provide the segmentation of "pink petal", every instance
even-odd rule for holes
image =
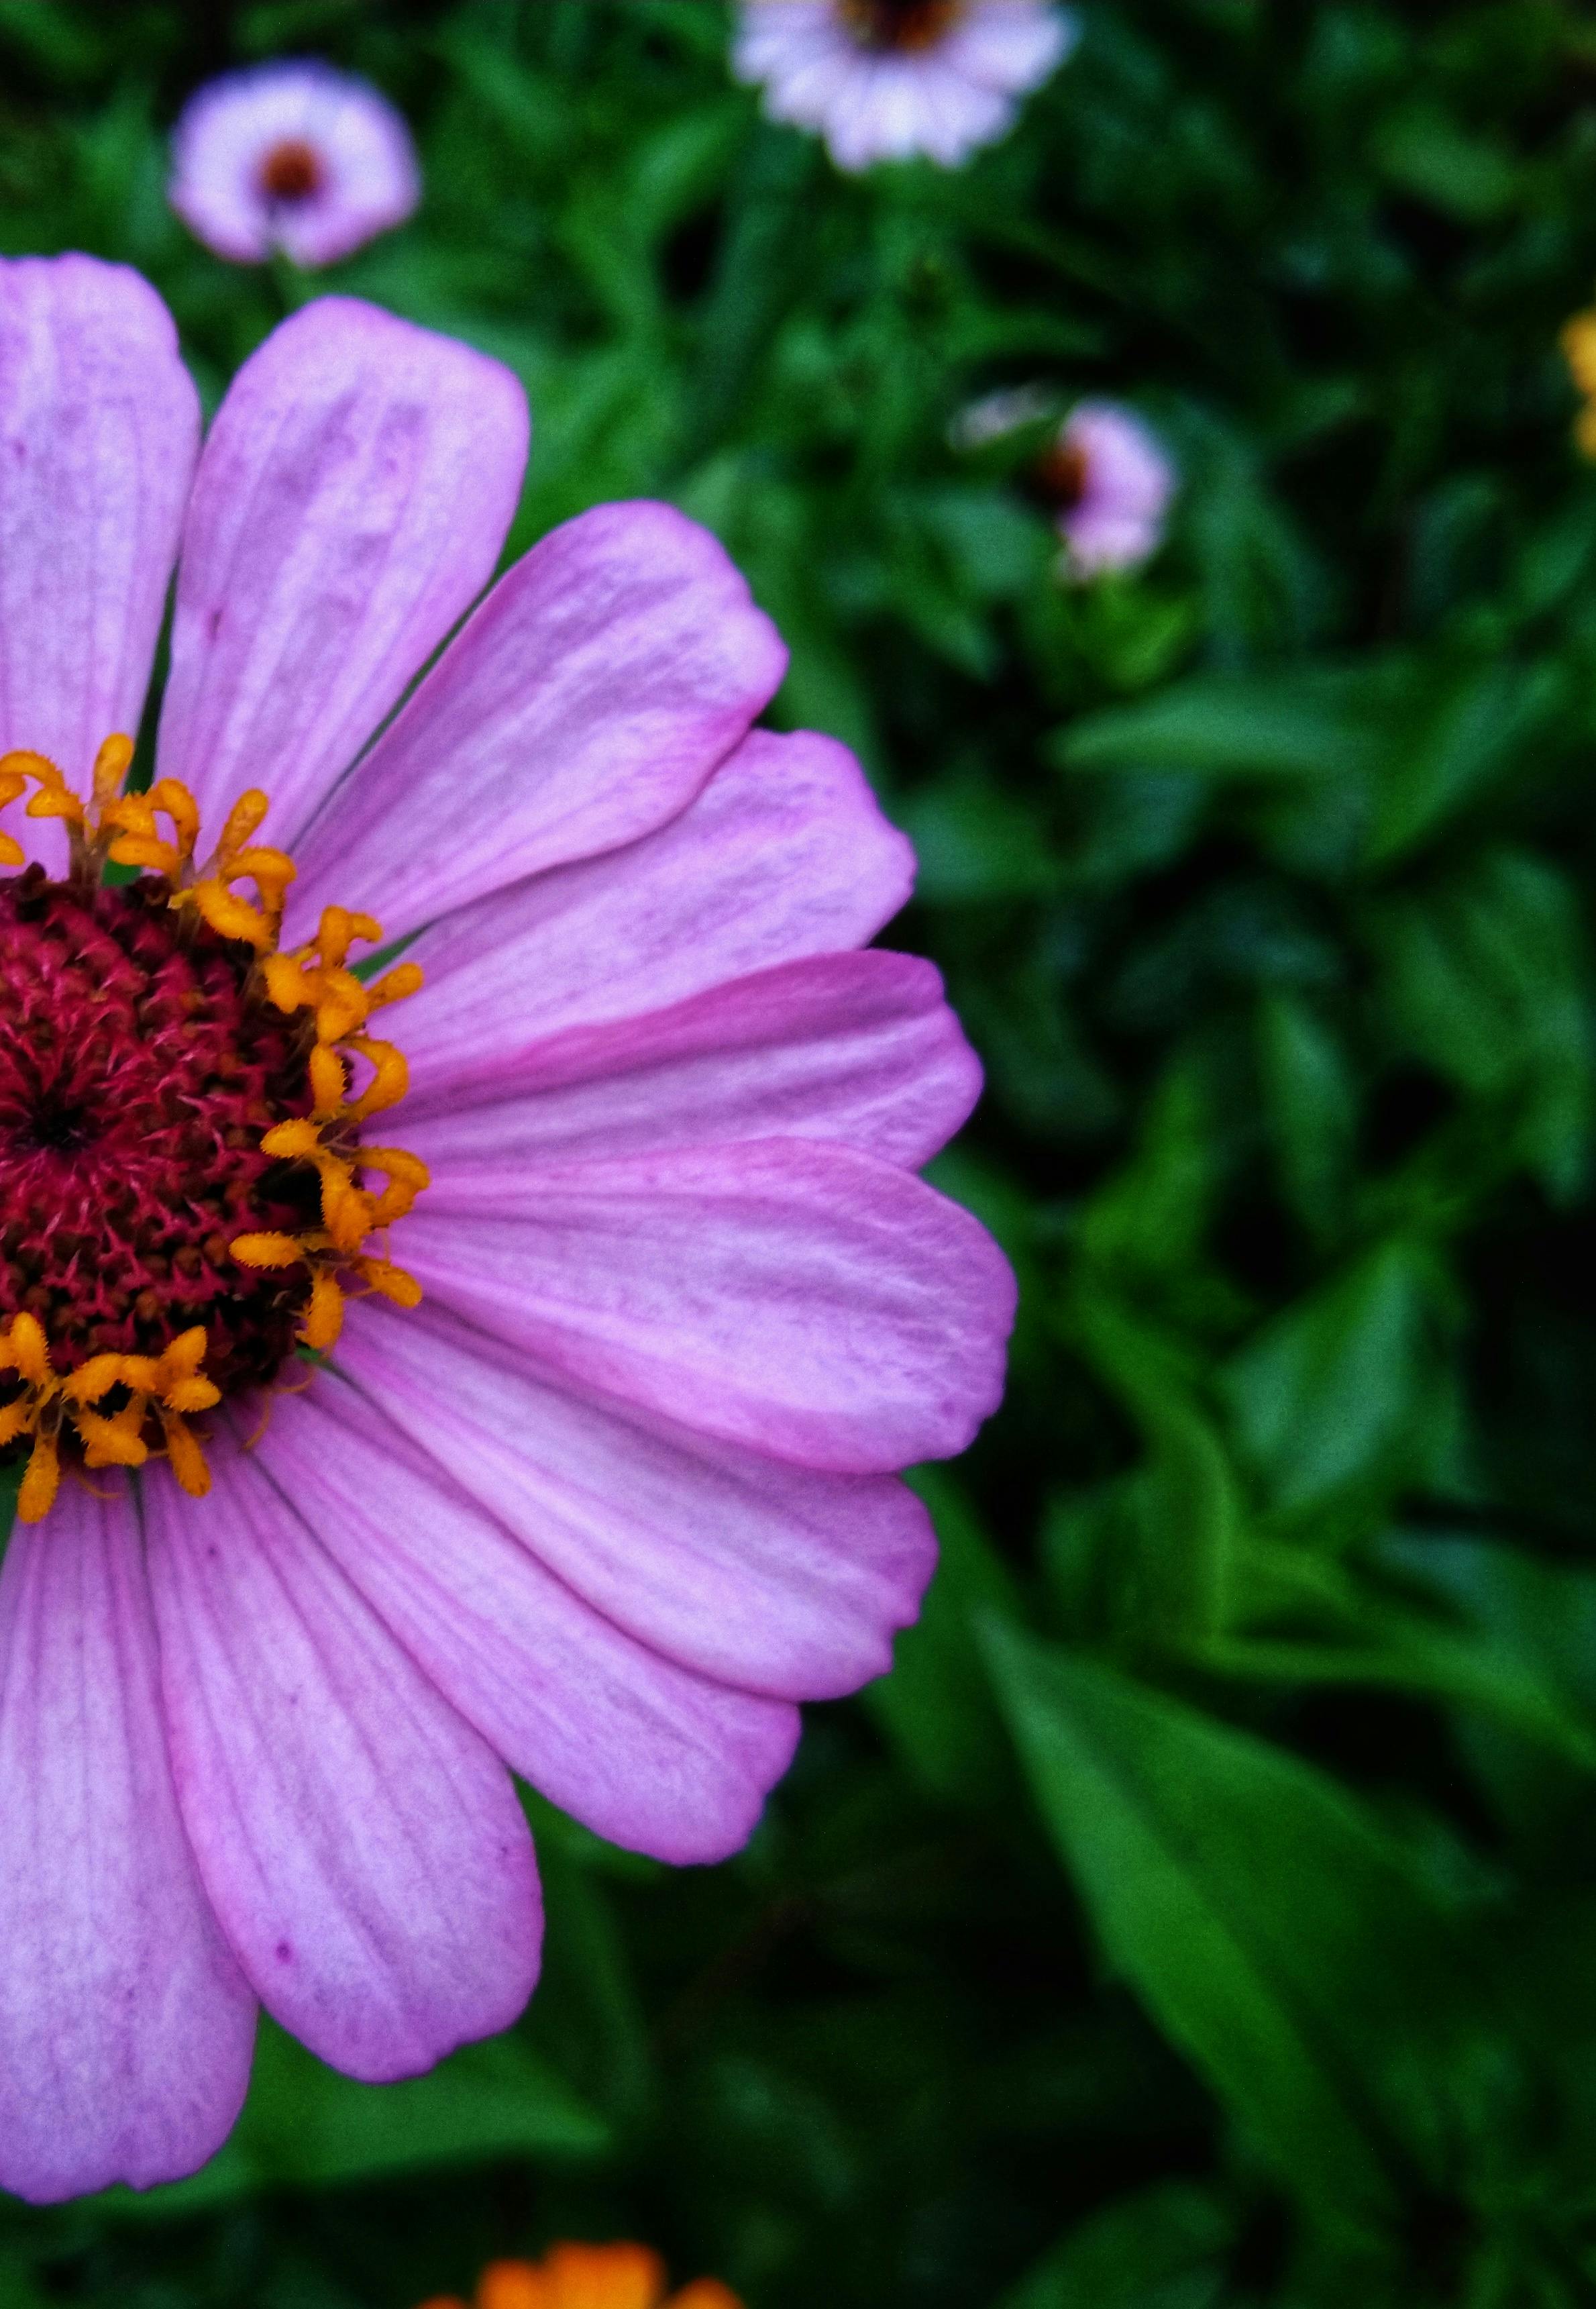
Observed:
[[[328,1379],[305,1397],[280,1402],[259,1449],[263,1465],[327,1535],[326,1544],[440,1690],[513,1767],[555,1802],[609,1839],[677,1863],[720,1860],[746,1841],[766,1792],[789,1764],[799,1728],[794,1708],[708,1681],[651,1651],[587,1606],[454,1484],[436,1463],[351,1388]],[[381,1369],[384,1333],[365,1362]]]
[[[680,811],[772,696],[785,670],[786,651],[715,539],[666,505],[602,505],[549,534],[502,580],[301,845],[298,902],[306,914],[332,901],[377,911],[391,938],[527,876],[631,842]]]
[[[935,1560],[935,1543],[924,1508],[895,1478],[834,1475],[772,1461],[634,1411],[555,1387],[518,1353],[429,1306],[401,1315],[375,1301],[352,1310],[338,1353],[340,1368],[554,1572],[607,1617],[672,1659],[729,1683],[794,1699],[841,1697],[890,1667],[892,1633],[914,1619]]]
[[[421,2071],[462,2042],[504,2028],[522,2009],[536,1979],[542,1923],[531,1840],[507,1776],[489,1750],[440,1697],[252,1459],[219,1445],[211,1454],[214,1491],[203,1503],[186,1500],[161,1468],[142,1487],[173,1764],[185,1821],[211,1899],[245,1970],[270,2012],[331,2064],[371,2081]]]
[[[140,2188],[190,2174],[221,2144],[243,2104],[254,2038],[254,2005],[203,1894],[179,1815],[161,1719],[156,1639],[133,1503],[125,1491],[105,1503],[68,1483],[47,1526],[14,1529],[0,1575],[0,2186],[44,2202],[125,2181]]]
[[[136,734],[199,441],[199,402],[179,357],[173,323],[160,298],[135,272],[82,255],[0,262],[0,751],[26,748],[49,756],[74,784],[84,789],[99,743],[115,731]],[[19,801],[0,824],[56,871],[65,862],[65,841],[56,824],[26,818]]]
[[[842,1473],[880,1473],[962,1450],[998,1400],[1014,1293],[1009,1266],[975,1219],[917,1180],[879,1161],[822,1141],[769,1141],[565,1164],[462,1167],[443,1172],[404,1226],[402,1260],[429,1293],[551,1371],[772,1456]]]
[[[870,950],[816,957],[755,974],[638,1018],[569,1030],[487,1064],[433,1056],[427,1069],[415,1068],[405,1112],[406,1143],[433,1166],[480,1160],[556,1159],[774,1137],[827,1137],[911,1169],[921,1167],[958,1129],[979,1094],[980,1069],[945,999],[937,971],[914,957]]]
[[[172,669],[160,729],[159,769],[190,784],[213,835],[227,808],[249,786],[263,787],[274,806],[264,838],[291,846],[305,821],[489,577],[517,501],[529,435],[523,394],[509,371],[463,345],[349,298],[324,298],[286,320],[237,373],[204,445],[184,537],[172,638]]]
[[[755,731],[685,812],[654,834],[610,856],[566,868],[479,904],[430,930],[410,951],[427,972],[427,985],[403,1007],[400,1036],[418,1085],[465,1066],[479,1079],[481,1070],[563,1029],[624,1018],[681,1000],[723,982],[798,958],[864,945],[907,899],[913,878],[910,844],[884,818],[853,756],[833,740],[810,733],[782,737]]]

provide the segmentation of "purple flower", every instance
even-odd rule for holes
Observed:
[[[219,255],[239,264],[261,263],[279,249],[301,268],[314,269],[332,264],[410,216],[421,189],[411,139],[401,116],[370,83],[314,61],[273,63],[219,77],[194,94],[176,125],[168,195],[172,206],[199,239]]]
[[[1168,508],[1178,482],[1172,463],[1152,432],[1131,411],[1109,402],[1082,402],[1071,412],[1042,462],[1040,480],[1057,507],[1057,526],[1065,544],[1065,575],[1080,581],[1106,571],[1134,567],[1151,557],[1161,540]]]
[[[1076,35],[1071,17],[1040,0],[745,0],[733,52],[733,68],[738,79],[765,85],[764,108],[771,118],[821,133],[838,167],[857,172],[876,161],[924,154],[945,168],[962,164],[973,151],[1003,136],[1013,123],[1018,99],[1045,80],[1067,54]]]
[[[0,2184],[35,2200],[188,2173],[226,2136],[245,2092],[257,2000],[329,2063],[366,2080],[403,2077],[514,2018],[536,1980],[541,1928],[533,1851],[505,1763],[603,1837],[673,1862],[712,1862],[740,1846],[794,1749],[801,1699],[841,1694],[884,1671],[930,1572],[933,1535],[897,1469],[962,1449],[998,1398],[1014,1283],[980,1225],[914,1175],[971,1109],[979,1073],[927,964],[867,945],[908,895],[913,860],[840,744],[751,728],[783,674],[784,650],[715,540],[664,504],[605,505],[547,536],[482,600],[518,498],[528,437],[522,391],[495,361],[360,303],[327,298],[288,320],[239,372],[206,441],[165,308],[131,272],[72,256],[0,264],[0,1440],[26,1459],[20,1517],[0,1573]],[[121,786],[178,549],[171,663],[149,795]],[[351,946],[411,939],[375,983],[346,967]],[[262,844],[263,789],[294,855]],[[385,1128],[409,1079],[401,1151]]]

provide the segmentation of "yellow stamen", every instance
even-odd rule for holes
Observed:
[[[267,796],[260,789],[249,789],[234,804],[226,821],[211,865],[211,870],[218,870],[230,863],[251,840],[269,812],[270,805]]]
[[[41,1327],[34,1315],[23,1310],[13,1318],[8,1335],[0,1340],[0,1371],[14,1370],[25,1384],[38,1388],[53,1383],[47,1343]]]
[[[0,1372],[15,1372],[23,1384],[23,1395],[0,1410],[0,1445],[31,1432],[35,1441],[18,1500],[18,1514],[24,1522],[38,1522],[55,1502],[59,1483],[58,1436],[64,1418],[70,1418],[82,1446],[87,1468],[143,1466],[150,1454],[142,1431],[151,1414],[161,1423],[167,1450],[180,1484],[196,1497],[210,1487],[202,1445],[185,1426],[185,1419],[220,1402],[220,1391],[203,1373],[207,1336],[203,1326],[193,1327],[169,1344],[159,1357],[107,1352],[91,1358],[64,1379],[54,1372],[42,1328],[34,1316],[22,1310],[0,1336]],[[108,1416],[94,1407],[117,1388],[126,1391],[127,1402]]]
[[[418,964],[401,963],[392,967],[368,988],[370,1007],[374,1009],[408,998],[419,990],[424,982],[424,974]]]
[[[114,798],[100,814],[100,826],[120,829],[108,852],[111,861],[121,865],[151,869],[176,882],[190,866],[199,830],[199,812],[186,789],[175,780],[162,779],[147,792]],[[158,835],[158,817],[166,816],[173,826],[173,840],[166,841]]]
[[[27,774],[20,769],[8,766],[13,757],[8,755],[0,760],[0,811],[25,793],[28,782]],[[0,864],[21,865],[25,862],[25,853],[20,843],[12,836],[0,832]]]
[[[86,810],[81,799],[67,787],[62,773],[47,757],[35,755],[30,758],[35,766],[30,771],[39,789],[27,804],[26,816],[39,818],[59,817],[80,828],[86,823]],[[18,757],[13,755],[8,760],[15,761]]]
[[[84,1409],[77,1414],[75,1424],[85,1449],[85,1464],[93,1470],[114,1465],[134,1467],[143,1466],[149,1454],[139,1432],[147,1409],[143,1397],[134,1396],[121,1411],[108,1419]]]
[[[97,755],[92,779],[93,810],[103,823],[107,812],[120,793],[125,778],[133,760],[135,748],[134,739],[126,733],[112,733],[102,743]]]
[[[232,1239],[229,1247],[232,1257],[241,1264],[253,1267],[269,1269],[288,1267],[299,1263],[306,1256],[300,1239],[282,1232],[263,1232],[243,1234]]]
[[[343,1319],[344,1294],[335,1275],[325,1267],[315,1272],[301,1336],[305,1345],[319,1353],[329,1353],[341,1336]]]
[[[42,1521],[55,1502],[59,1485],[60,1474],[58,1449],[54,1434],[38,1433],[18,1496],[16,1513],[22,1522],[28,1526]]]
[[[349,1085],[349,1068],[339,1051],[319,1042],[311,1053],[308,1070],[314,1115],[319,1119],[329,1119],[341,1112]]]
[[[403,1269],[385,1259],[365,1257],[355,1263],[370,1290],[406,1310],[419,1305],[423,1295],[420,1284]]]
[[[370,1060],[374,1072],[364,1092],[349,1105],[346,1115],[352,1120],[361,1120],[400,1103],[409,1089],[408,1062],[394,1045],[359,1035],[350,1035],[344,1047]]]
[[[205,1497],[211,1487],[210,1474],[202,1447],[187,1428],[181,1417],[163,1413],[162,1419],[168,1460],[175,1476],[182,1489],[192,1498]]]

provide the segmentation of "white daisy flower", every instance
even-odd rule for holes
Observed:
[[[1018,99],[1049,76],[1074,43],[1075,27],[1069,15],[1042,0],[746,0],[731,60],[738,78],[763,85],[768,117],[820,133],[838,167],[856,172],[878,160],[924,155],[945,168],[962,165],[973,151],[1003,136],[1014,120]]]

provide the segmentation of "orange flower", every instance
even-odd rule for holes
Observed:
[[[667,2299],[664,2263],[651,2249],[633,2244],[565,2244],[556,2245],[541,2263],[502,2260],[483,2270],[475,2296],[474,2309],[743,2309],[736,2296],[715,2279],[701,2279]],[[422,2305],[422,2309],[466,2309],[466,2305],[453,2296],[442,2296]]]

